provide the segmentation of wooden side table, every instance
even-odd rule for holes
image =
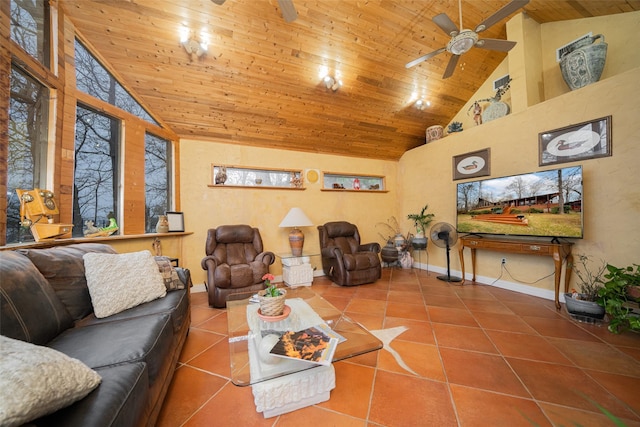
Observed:
[[[460,238],[459,253],[462,273],[463,285],[465,280],[464,251],[465,247],[469,247],[471,251],[472,271],[473,276],[472,279],[475,283],[476,250],[479,249],[503,252],[529,255],[548,256],[553,258],[555,270],[555,304],[557,309],[561,308],[559,300],[559,292],[563,260],[566,260],[567,266],[565,270],[564,292],[568,292],[569,283],[572,271],[573,257],[571,252],[573,243],[550,242],[517,240],[504,239],[491,237],[465,236]]]

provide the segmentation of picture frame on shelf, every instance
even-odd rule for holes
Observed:
[[[184,217],[183,212],[166,212],[169,228],[168,232],[185,232],[184,221]]]
[[[453,180],[457,180],[475,177],[487,176],[490,175],[490,148],[483,149],[459,155],[453,156]]]
[[[606,116],[597,119],[584,122],[549,131],[539,133],[539,166],[542,166],[612,156],[612,140],[611,136],[612,116]]]

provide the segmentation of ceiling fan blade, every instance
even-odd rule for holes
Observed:
[[[213,2],[218,5],[220,5],[224,4],[225,0],[210,0]]]
[[[448,35],[452,37],[458,34],[459,30],[455,23],[444,13],[433,16],[432,21],[437,25]]]
[[[282,12],[283,17],[286,22],[292,22],[296,20],[298,16],[298,14],[292,0],[278,0],[278,3]]]
[[[482,22],[475,28],[475,32],[478,33],[487,29],[512,13],[525,6],[530,0],[513,0],[495,13],[486,19]]]
[[[420,63],[445,51],[447,49],[443,47],[437,50],[422,56],[410,62],[405,65],[406,68],[410,68]]]
[[[506,52],[510,51],[517,43],[513,41],[498,39],[479,39],[475,46],[480,48],[497,51]]]
[[[452,56],[443,75],[443,79],[445,79],[451,76],[454,72],[458,62],[460,55],[452,55]]]

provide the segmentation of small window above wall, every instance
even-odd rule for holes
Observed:
[[[386,189],[384,176],[368,175],[361,175],[327,172],[323,172],[323,184],[322,191],[346,191],[369,192],[389,192]]]
[[[218,188],[229,187],[255,188],[274,189],[282,189],[305,190],[304,183],[302,174],[302,170],[280,169],[271,169],[240,166],[211,164],[212,176],[212,180],[209,186]]]

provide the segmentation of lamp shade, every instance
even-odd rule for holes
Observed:
[[[295,227],[312,226],[313,224],[311,221],[300,208],[296,207],[290,209],[290,210],[278,227]]]
[[[292,227],[293,229],[289,234],[289,239],[292,255],[297,256],[302,256],[304,241],[304,234],[296,227],[312,226],[313,224],[300,208],[294,207],[288,213],[278,227]]]

